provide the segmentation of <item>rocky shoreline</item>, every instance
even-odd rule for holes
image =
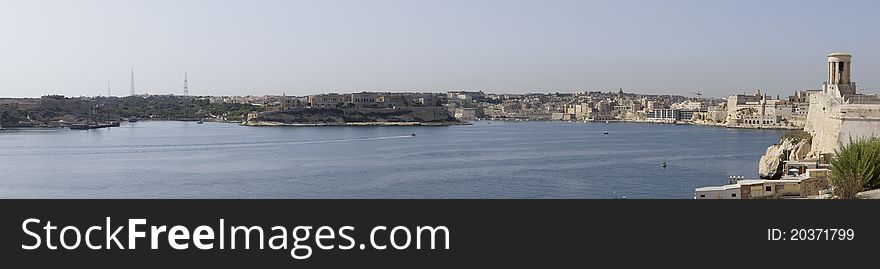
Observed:
[[[780,179],[785,173],[783,165],[785,161],[806,161],[810,156],[811,144],[811,140],[799,137],[787,137],[783,136],[778,144],[773,145],[769,147],[759,161],[759,177],[765,179]]]

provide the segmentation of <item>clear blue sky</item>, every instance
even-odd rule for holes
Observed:
[[[183,72],[189,72],[191,93],[202,95],[288,94],[299,95],[328,91],[349,92],[368,90],[402,91],[407,90],[442,91],[461,89],[480,89],[491,92],[559,92],[618,88],[645,93],[684,94],[697,90],[714,97],[761,88],[773,94],[818,87],[825,77],[825,55],[836,50],[854,53],[854,80],[864,87],[880,87],[880,1],[595,1],[427,0],[393,1],[380,0],[248,1],[146,1],[70,1],[2,0],[0,10],[0,96],[39,96],[44,94],[91,95],[106,94],[107,78],[111,79],[114,95],[127,95],[130,68],[135,67],[138,93],[182,93]]]

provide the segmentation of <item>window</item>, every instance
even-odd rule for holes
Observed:
[[[705,198],[706,197],[705,194],[701,194],[700,197],[701,198]]]
[[[766,186],[765,191],[768,191],[766,192],[772,191],[772,187],[770,186]]]
[[[732,197],[737,197],[737,194],[736,193],[732,193],[731,196]]]

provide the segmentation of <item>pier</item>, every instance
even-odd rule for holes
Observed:
[[[119,122],[109,122],[111,123],[107,123],[85,124],[72,124],[68,127],[72,130],[84,130],[97,129],[104,128],[117,127],[121,126]]]

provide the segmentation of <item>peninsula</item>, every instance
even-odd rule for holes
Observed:
[[[808,95],[816,90],[799,91],[785,99],[775,98],[758,91],[753,94],[736,94],[725,98],[705,98],[698,91],[691,97],[679,95],[657,95],[630,93],[618,91],[588,91],[573,93],[499,94],[480,91],[451,91],[444,93],[387,92],[329,93],[304,96],[217,96],[153,95],[145,94],[122,97],[68,97],[57,95],[47,95],[40,98],[0,98],[0,126],[7,128],[22,127],[69,127],[75,124],[123,121],[127,119],[164,120],[202,120],[239,123],[249,126],[326,126],[351,125],[455,125],[481,119],[525,121],[619,121],[674,124],[693,124],[734,128],[779,129],[803,129],[809,104]]]

